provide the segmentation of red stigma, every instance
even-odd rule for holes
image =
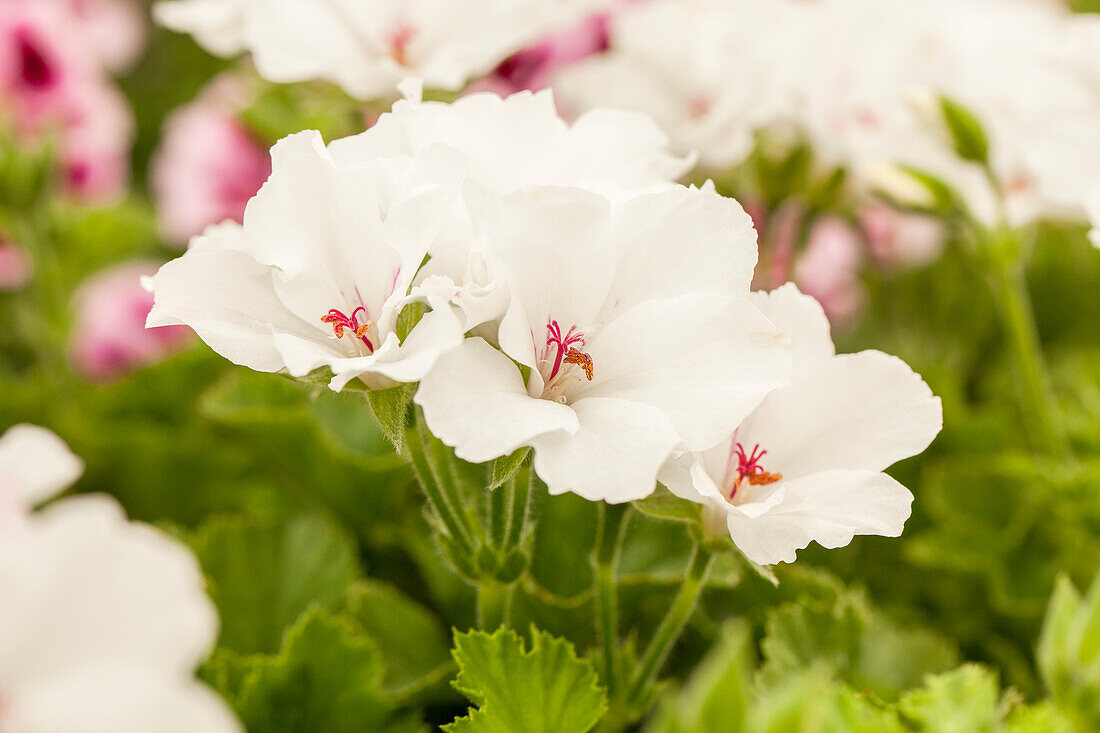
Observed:
[[[390,53],[392,57],[399,65],[403,66],[407,65],[407,49],[409,44],[417,33],[412,27],[405,25],[401,25],[391,33],[389,40],[390,44]]]
[[[340,310],[332,309],[325,315],[320,318],[322,322],[332,326],[335,334],[338,339],[343,337],[345,329],[351,331],[367,348],[369,353],[373,353],[374,348],[367,336],[367,332],[374,324],[369,320],[360,325],[357,320],[358,314],[361,310],[367,317],[367,310],[361,306],[352,311],[350,318]]]
[[[730,493],[731,500],[743,481],[747,480],[750,485],[768,485],[782,479],[782,474],[767,473],[760,462],[767,453],[766,449],[761,451],[759,444],[754,445],[751,453],[747,453],[741,443],[736,443],[731,458],[735,455],[739,461],[736,469],[737,475]]]

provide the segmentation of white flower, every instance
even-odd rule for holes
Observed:
[[[468,79],[488,72],[508,56],[571,21],[597,4],[590,0],[310,0],[175,0],[156,4],[157,20],[172,29],[193,34],[207,49],[222,56],[250,50],[259,74],[274,82],[326,79],[335,82],[356,97],[367,98],[390,97],[397,83],[409,76],[420,76],[430,88],[459,90]]]
[[[788,376],[789,364],[785,337],[744,298],[756,259],[755,235],[749,218],[735,201],[718,196],[712,189],[673,188],[613,203],[581,188],[532,187],[494,202],[481,213],[486,254],[498,261],[512,299],[498,329],[500,351],[478,337],[443,355],[416,394],[429,428],[463,459],[479,463],[532,445],[535,469],[553,493],[572,491],[589,499],[622,502],[644,497],[654,489],[657,470],[677,446],[711,446]]]
[[[196,560],[182,545],[150,527],[128,522],[113,498],[90,496],[63,499],[34,514],[29,508],[69,485],[80,475],[83,466],[58,437],[41,428],[19,424],[0,437],[0,498],[16,496],[19,523],[0,524],[0,730],[4,733],[104,733],[115,730],[130,733],[237,733],[242,730],[221,699],[192,676],[213,645],[217,632],[217,615],[204,590],[204,579]]]
[[[1100,164],[1095,134],[1100,118],[1100,18],[1071,12],[1061,3],[1026,0],[786,0],[654,0],[622,14],[612,26],[611,52],[565,72],[555,84],[564,102],[582,108],[594,103],[648,110],[684,149],[696,146],[704,163],[725,166],[742,160],[753,129],[772,124],[794,124],[806,132],[824,159],[848,167],[856,184],[866,185],[870,170],[885,160],[927,170],[956,187],[979,217],[989,222],[998,216],[997,202],[981,167],[958,159],[942,138],[942,131],[926,124],[912,103],[915,94],[946,94],[977,114],[990,138],[994,175],[1006,195],[1009,219],[1016,224],[1044,215],[1079,214],[1081,201]]]
[[[402,171],[363,171],[340,165],[327,151],[318,133],[308,132],[287,137],[272,149],[273,175],[246,208],[243,226],[227,222],[195,240],[186,255],[165,265],[148,284],[156,295],[148,326],[187,324],[215,351],[236,363],[261,371],[285,371],[300,377],[322,367],[331,368],[333,389],[339,389],[358,376],[373,387],[418,380],[431,366],[439,352],[462,339],[461,325],[449,307],[432,310],[402,342],[397,332],[399,314],[408,300],[406,295],[419,266],[444,221],[454,197],[457,176],[440,176],[443,186],[427,182],[394,199],[391,175],[400,176]],[[445,155],[439,162],[441,169],[449,168]]]
[[[466,331],[501,316],[508,300],[500,281],[475,247],[483,224],[472,214],[500,195],[534,183],[583,186],[613,199],[672,185],[667,178],[682,173],[687,164],[666,152],[667,138],[647,119],[634,113],[596,111],[569,126],[556,115],[550,94],[519,94],[504,100],[488,94],[470,96],[450,105],[402,100],[370,130],[324,147],[316,133],[302,133],[280,142],[273,150],[273,176],[247,207],[243,226],[223,225],[194,241],[188,254],[165,266],[150,284],[157,298],[148,325],[189,324],[214,350],[233,361],[264,372],[284,370],[299,377],[325,365],[332,370],[334,389],[361,375],[372,388],[419,380],[441,351],[457,343]],[[396,334],[396,317],[410,300],[426,302],[432,309],[402,344]]]
[[[941,404],[925,384],[902,360],[874,351],[835,356],[826,317],[817,302],[789,284],[769,293],[754,293],[753,301],[792,339],[795,374],[791,384],[775,391],[729,436],[714,447],[668,465],[660,477],[675,494],[706,505],[709,522],[727,529],[736,545],[751,560],[762,565],[794,561],[796,551],[815,541],[827,549],[846,546],[856,534],[900,535],[913,498],[909,490],[882,471],[896,461],[923,452],[942,427]]]
[[[697,152],[702,163],[709,168],[724,169],[742,161],[752,148],[752,132],[776,114],[768,105],[774,97],[770,90],[775,63],[751,63],[749,59],[765,60],[765,49],[757,49],[759,35],[742,32],[750,15],[754,25],[766,26],[773,21],[775,3],[734,4],[723,0],[677,0],[673,2],[648,2],[624,9],[611,20],[611,52],[567,67],[555,77],[553,87],[567,109],[588,109],[598,106],[639,110],[651,116],[670,135],[679,153]]]
[[[20,517],[34,507],[73,484],[83,472],[83,464],[55,434],[43,428],[24,423],[10,428],[0,436],[0,533],[4,532],[4,524],[11,519]]]
[[[1100,248],[1100,189],[1096,189],[1092,194],[1086,203],[1086,207],[1090,221],[1093,227],[1089,234],[1090,240],[1095,247]]]

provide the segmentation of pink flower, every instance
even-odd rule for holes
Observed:
[[[504,96],[526,90],[538,91],[549,86],[554,72],[561,68],[607,49],[609,40],[608,24],[613,11],[591,16],[574,26],[553,34],[537,44],[516,53],[505,60],[488,76],[471,86],[471,91],[483,92],[490,91]],[[621,0],[616,5],[628,5],[633,0]]]
[[[942,224],[932,217],[899,211],[883,203],[872,203],[862,209],[859,215],[860,225],[868,242],[872,256],[881,264],[887,266],[918,267],[931,263],[939,256],[943,249],[946,233]]]
[[[105,68],[111,72],[122,72],[131,68],[141,55],[145,46],[147,33],[146,22],[139,6],[134,0],[53,0],[68,5],[79,19],[91,46]]]
[[[210,225],[229,219],[242,221],[246,204],[270,175],[271,165],[267,148],[249,134],[234,115],[242,104],[234,79],[224,78],[217,81],[198,100],[175,112],[167,122],[161,145],[154,158],[152,176],[154,194],[164,234],[171,242],[182,245]]]
[[[160,263],[151,261],[137,261],[114,267],[92,278],[81,287],[74,300],[77,317],[70,345],[71,359],[76,372],[93,381],[111,381],[137,369],[157,362],[185,346],[192,341],[191,330],[180,325],[146,330],[145,323],[153,304],[153,295],[142,287],[141,278],[156,273]]]
[[[862,242],[859,232],[844,220],[837,217],[823,217],[814,223],[810,231],[805,249],[795,266],[794,279],[802,291],[818,300],[832,323],[837,324],[847,323],[857,316],[863,304],[865,295],[859,274],[862,264]]]
[[[22,248],[13,243],[5,241],[0,236],[0,291],[12,291],[21,289],[30,279],[33,268],[31,260]]]
[[[132,134],[132,119],[125,101],[104,75],[101,63],[89,44],[86,31],[71,8],[62,3],[31,0],[3,0],[4,7],[0,17],[0,104],[17,135],[28,139],[56,133],[65,182],[70,191],[84,198],[101,199],[119,195],[125,186],[128,170],[128,151]]]

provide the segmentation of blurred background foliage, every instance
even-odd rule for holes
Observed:
[[[221,643],[202,674],[232,702],[251,731],[412,730],[464,714],[468,703],[453,687],[452,630],[474,624],[473,590],[440,560],[411,471],[383,438],[361,394],[341,394],[232,366],[200,344],[108,385],[83,380],[70,369],[66,346],[74,326],[73,294],[83,280],[115,262],[176,256],[161,240],[147,190],[149,162],[167,113],[193,98],[208,80],[231,65],[199,50],[189,38],[154,28],[145,58],[119,82],[136,115],[131,194],[118,204],[92,209],[49,194],[49,151],[0,140],[0,228],[18,238],[36,264],[35,276],[24,291],[0,294],[0,426],[31,421],[62,435],[89,467],[75,491],[114,494],[134,518],[156,523],[195,548],[222,616]],[[1087,591],[1100,564],[1100,260],[1081,227],[1045,224],[1028,233],[1033,253],[1027,273],[1038,324],[1077,458],[1069,464],[1050,462],[1027,451],[991,293],[956,240],[927,267],[904,271],[870,269],[863,275],[868,297],[861,319],[835,333],[840,352],[876,348],[905,359],[944,401],[945,429],[928,452],[891,470],[917,497],[902,538],[861,537],[840,551],[810,547],[795,566],[777,568],[778,587],[731,559],[720,564],[666,671],[671,678],[645,731],[790,730],[1094,730],[1100,727],[1100,584]],[[540,521],[526,544],[531,562],[514,609],[515,629],[538,628],[569,639],[583,656],[594,644],[591,553],[596,533],[596,505],[571,495],[551,497],[535,495]],[[645,639],[668,607],[692,546],[681,524],[633,514],[620,568],[622,625]],[[244,118],[267,141],[304,127],[320,127],[330,136],[352,132],[348,104],[330,87],[301,85],[266,89]],[[844,213],[843,190],[823,185],[811,161],[757,158],[718,184],[727,192],[781,201],[799,196],[811,209]],[[1080,0],[1081,9],[1100,10],[1100,3]]]

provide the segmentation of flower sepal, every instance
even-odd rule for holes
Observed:
[[[701,523],[701,513],[702,505],[679,497],[673,494],[665,487],[659,484],[657,490],[650,496],[632,503],[635,509],[644,514],[653,518],[697,524]]]

